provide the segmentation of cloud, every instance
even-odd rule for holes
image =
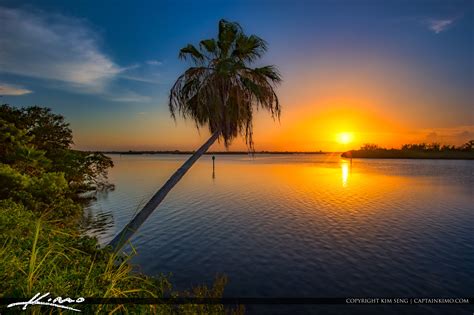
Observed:
[[[39,79],[50,87],[80,93],[97,94],[108,100],[123,102],[149,102],[152,98],[122,89],[120,79],[157,84],[157,74],[148,69],[144,69],[139,62],[128,66],[121,66],[115,62],[105,53],[100,48],[100,37],[86,20],[37,10],[15,9],[0,7],[0,72]],[[10,85],[2,85],[0,94],[17,95],[31,93],[31,91]],[[145,64],[155,66],[161,63],[157,60],[150,60]]]
[[[146,62],[148,65],[152,65],[157,66],[162,65],[162,62],[157,60],[149,60]]]
[[[453,19],[429,19],[425,21],[425,23],[429,29],[435,33],[438,34],[446,30],[452,25],[455,20]]]
[[[2,33],[0,40],[0,69],[4,72],[31,77],[61,81],[92,91],[99,91],[103,89],[106,83],[124,70],[103,53],[99,49],[97,37],[84,20],[38,11],[28,11],[17,9],[0,8],[0,17]]]
[[[20,86],[15,85],[5,84],[0,83],[0,95],[5,95],[18,96],[28,94],[33,92]]]
[[[125,75],[120,75],[120,78],[129,80],[134,81],[147,83],[156,84],[158,84],[162,82],[155,77],[151,76],[129,75],[123,74]]]

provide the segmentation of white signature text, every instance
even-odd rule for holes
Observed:
[[[82,311],[62,304],[66,303],[70,304],[72,303],[76,304],[84,302],[85,299],[82,297],[75,299],[58,297],[54,298],[50,297],[43,301],[47,297],[50,295],[50,291],[44,294],[38,293],[27,302],[19,302],[8,304],[7,308],[18,306],[23,306],[21,310],[26,310],[29,305],[44,305],[59,308],[65,309],[78,312]]]

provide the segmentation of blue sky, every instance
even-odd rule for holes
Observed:
[[[173,122],[167,111],[166,99],[173,81],[188,65],[176,57],[181,47],[215,35],[218,20],[222,18],[239,22],[247,33],[256,33],[269,43],[269,53],[258,63],[278,65],[285,81],[278,91],[288,118],[282,117],[281,140],[291,133],[289,125],[297,123],[303,112],[321,115],[331,103],[327,100],[352,91],[364,91],[363,95],[355,95],[354,99],[374,100],[360,106],[363,111],[375,111],[404,124],[403,139],[423,140],[430,135],[437,135],[437,141],[462,141],[474,135],[473,92],[474,82],[473,1],[283,1],[104,1],[0,1],[0,94],[3,102],[18,106],[40,105],[50,107],[67,117],[73,129],[77,147],[83,149],[192,149],[205,138],[206,133],[197,134],[191,123]],[[277,145],[265,133],[256,149],[283,149],[291,146],[290,142]],[[303,149],[329,149],[331,141],[315,137],[312,145]],[[271,124],[263,118],[257,118],[262,130]],[[392,144],[393,131],[385,143]],[[340,83],[341,89],[333,90]]]

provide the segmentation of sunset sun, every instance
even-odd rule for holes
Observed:
[[[337,135],[337,141],[342,144],[347,144],[351,142],[352,142],[353,138],[353,134],[349,132],[342,132],[338,134]]]

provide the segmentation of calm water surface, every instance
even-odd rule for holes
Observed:
[[[132,241],[138,252],[133,261],[147,274],[172,273],[172,281],[179,288],[212,281],[216,273],[225,273],[230,280],[225,292],[226,296],[253,297],[326,297],[371,296],[401,297],[405,296],[474,297],[474,161],[412,160],[353,160],[352,164],[336,155],[257,155],[254,159],[244,155],[217,155],[216,172],[213,178],[211,156],[204,156],[198,161],[141,228]],[[115,191],[99,196],[89,209],[89,214],[104,224],[92,231],[104,244],[112,239],[150,197],[188,157],[180,155],[149,155],[127,156],[112,155],[115,165],[110,174],[110,179],[116,186]],[[422,306],[417,311],[454,313],[455,307],[433,309]],[[468,311],[474,308],[467,306],[458,309]],[[337,307],[325,310],[336,313]]]

